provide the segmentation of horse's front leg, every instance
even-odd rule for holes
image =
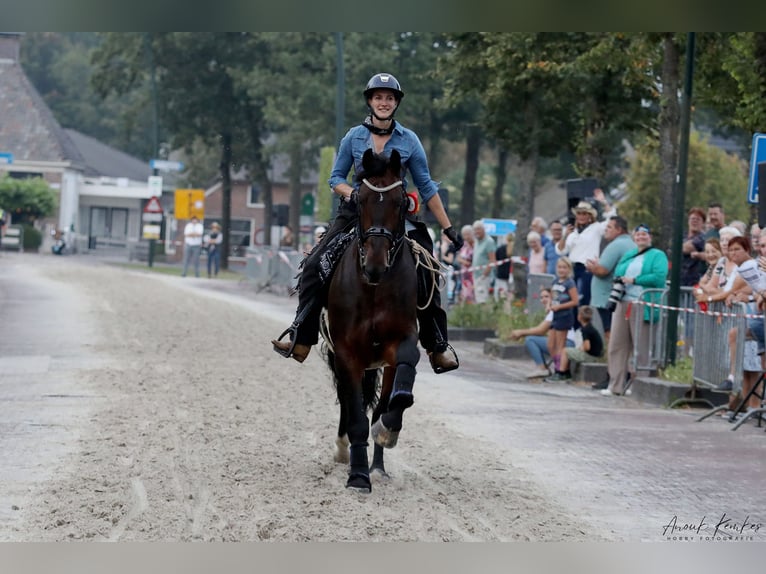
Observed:
[[[347,420],[347,431],[349,443],[349,476],[345,487],[365,492],[371,492],[367,450],[368,446],[369,424],[364,403],[361,384],[364,369],[347,369],[342,376],[349,384],[344,385],[342,396],[346,406]]]
[[[394,377],[393,388],[388,404],[387,410],[375,423],[372,428],[372,435],[375,442],[386,448],[392,448],[396,445],[402,425],[404,411],[414,403],[413,389],[416,372],[416,366],[420,358],[420,354],[417,344],[417,335],[406,338],[398,347],[396,353],[396,369]]]

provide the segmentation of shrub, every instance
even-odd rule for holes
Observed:
[[[474,303],[460,303],[451,307],[448,313],[448,324],[456,327],[469,328],[481,328],[496,329],[499,317],[503,314],[502,305],[493,300],[482,304]]]
[[[23,224],[23,247],[24,251],[38,251],[42,243],[42,232],[31,225],[27,224]]]
[[[511,341],[510,332],[516,329],[525,329],[535,326],[541,322],[545,315],[544,310],[530,315],[523,299],[514,300],[510,307],[510,312],[504,313],[499,317],[497,330],[498,336],[501,341],[507,342]]]

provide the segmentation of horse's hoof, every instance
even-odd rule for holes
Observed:
[[[335,441],[335,446],[336,446],[333,458],[336,463],[343,463],[347,464],[350,460],[349,449],[349,442],[346,434],[342,437],[337,437]]]
[[[381,416],[373,425],[371,429],[371,434],[374,442],[384,448],[393,448],[398,442],[399,431],[391,431],[383,424]]]
[[[372,489],[369,475],[361,473],[354,473],[349,476],[346,484],[346,488],[358,491],[364,493],[370,493]]]
[[[377,480],[386,481],[390,480],[390,475],[382,468],[376,467],[372,467],[370,470],[371,477],[375,476]]]

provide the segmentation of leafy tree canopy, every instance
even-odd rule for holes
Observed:
[[[12,178],[6,175],[0,178],[0,206],[12,214],[13,223],[31,223],[37,219],[53,214],[57,206],[57,194],[43,178],[20,179]]]

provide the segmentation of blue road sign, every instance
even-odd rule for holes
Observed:
[[[184,163],[177,161],[172,161],[157,159],[151,159],[150,162],[150,168],[165,171],[183,171],[184,167]]]
[[[0,152],[0,164],[12,164],[13,162],[13,154],[11,153],[4,152]]]
[[[760,133],[755,133],[753,137],[751,155],[750,166],[747,201],[752,204],[757,204],[759,201],[758,163],[766,162],[766,134]]]
[[[482,220],[487,234],[493,236],[503,236],[508,233],[516,231],[516,220],[494,219],[484,218]]]

